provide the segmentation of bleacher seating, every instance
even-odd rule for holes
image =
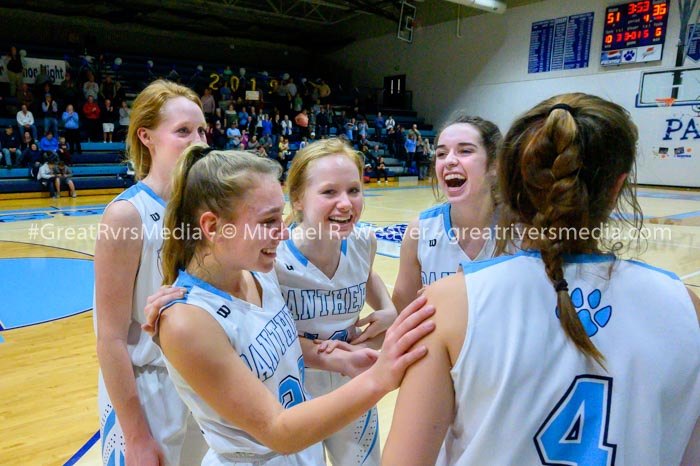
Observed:
[[[183,83],[200,91],[212,81],[209,75],[214,71],[221,73],[226,65],[185,59],[161,58],[117,53],[107,57],[101,70],[103,76],[109,75],[119,80],[127,100],[132,100],[145,84],[155,76],[166,76],[175,67]],[[99,187],[116,188],[127,186],[131,182],[125,177],[124,148],[123,143],[82,142],[83,153],[72,155],[72,166],[77,190]],[[40,186],[36,181],[29,179],[29,169],[0,169],[0,193],[21,192],[36,192]],[[75,51],[64,48],[29,44],[19,44],[21,48],[27,49],[31,55],[68,61],[76,79],[83,64]],[[434,140],[436,131],[412,110],[388,108],[370,109],[382,111],[385,118],[391,115],[397,123],[407,129],[416,123],[424,137]],[[357,101],[353,95],[344,95],[334,90],[333,103],[335,112],[345,111],[349,115]],[[248,69],[247,79],[256,79],[258,89],[264,87],[266,82],[290,70],[277,70],[273,67],[265,67],[270,72],[268,77],[263,75],[260,70]],[[368,137],[372,145],[378,144],[382,150],[387,150],[383,140],[386,133],[376,136],[374,125],[376,114],[367,112],[364,116],[369,124]],[[402,160],[385,156],[385,162],[389,176],[396,176],[408,174]],[[4,118],[0,114],[0,129],[10,124],[16,125],[16,120],[9,110],[13,108],[8,100]],[[34,109],[35,122],[40,137],[44,132],[42,115]],[[299,135],[295,133],[290,140],[291,160],[298,149]],[[339,135],[337,129],[332,126],[329,130],[331,136]],[[118,56],[121,60],[121,65],[116,67],[113,60]],[[303,75],[292,74],[299,84]],[[59,134],[64,131],[59,117]],[[6,83],[1,83],[0,91],[4,90]],[[149,68],[148,61],[153,60],[153,66]],[[237,76],[237,66],[231,64]],[[83,133],[83,140],[88,135]]]
[[[125,188],[133,184],[133,179],[127,176],[127,166],[124,160],[124,143],[86,143],[82,144],[83,154],[73,154],[72,159],[73,180],[79,195],[81,190],[94,189]],[[44,196],[48,196],[48,192],[44,191],[36,179],[31,178],[30,168],[0,168],[0,193],[36,193],[42,191]]]

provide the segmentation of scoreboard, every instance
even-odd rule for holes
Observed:
[[[601,60],[601,65],[614,65],[661,60],[667,26],[670,0],[643,0],[610,6],[606,10]]]

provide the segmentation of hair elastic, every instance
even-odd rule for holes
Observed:
[[[575,112],[573,108],[568,105],[564,103],[560,103],[553,105],[549,110],[548,115],[552,113],[554,110],[561,109],[566,111],[572,115],[573,116]]]
[[[568,292],[568,282],[564,279],[560,279],[554,286],[556,292],[564,291]]]

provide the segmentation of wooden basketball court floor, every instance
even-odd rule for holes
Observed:
[[[89,229],[95,228],[105,205],[114,195],[88,197],[0,201],[0,265],[0,294],[6,302],[0,309],[0,439],[0,465],[99,465],[100,449],[96,403],[97,364],[92,318],[92,255],[94,251],[94,238]],[[700,190],[675,190],[640,187],[639,192],[647,226],[655,228],[645,250],[639,257],[646,262],[673,271],[700,296]],[[368,187],[363,220],[381,226],[404,223],[435,202],[428,186],[408,182]],[[378,255],[374,265],[391,290],[398,270],[398,258]],[[382,444],[389,430],[396,391],[383,399],[380,406]]]

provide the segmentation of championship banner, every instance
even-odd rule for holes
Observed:
[[[61,84],[65,77],[66,65],[65,60],[59,60],[24,57],[22,60],[24,67],[24,83],[33,84],[36,80],[36,76],[40,74],[41,66],[46,66],[45,74],[48,75],[54,84]],[[6,67],[6,63],[4,57],[0,62],[0,82],[9,82]]]

